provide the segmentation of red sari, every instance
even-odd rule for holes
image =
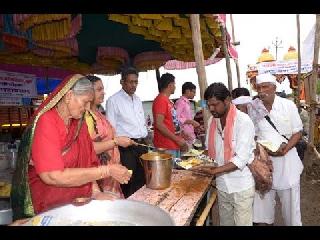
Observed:
[[[96,139],[100,139],[100,141],[105,141],[112,140],[115,136],[115,130],[114,128],[104,115],[97,111],[94,112],[90,111],[91,115],[86,112],[86,119],[90,134],[93,141]],[[120,198],[124,198],[120,185],[120,183],[111,177],[108,177],[103,180],[103,191],[110,191],[117,194]],[[120,159],[120,153],[118,147],[115,147],[107,151],[106,151],[110,157],[110,159],[106,165],[113,164],[121,164]],[[95,127],[91,126],[95,123]],[[95,121],[91,121],[92,120],[93,117]]]
[[[30,162],[28,173],[30,187],[33,207],[36,214],[57,206],[67,204],[78,197],[90,197],[92,193],[92,184],[88,183],[77,187],[59,187],[45,184],[39,177],[40,173],[59,170],[63,170],[66,168],[87,168],[97,166],[98,162],[85,121],[83,121],[79,131],[78,137],[74,140],[80,120],[72,119],[68,130],[63,121],[59,116],[57,110],[53,108],[42,115],[39,119],[36,126],[32,145],[31,154],[32,158]],[[64,155],[62,152],[66,146],[70,146],[69,150]]]

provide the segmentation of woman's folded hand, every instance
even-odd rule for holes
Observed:
[[[109,174],[108,175],[115,179],[117,181],[121,184],[126,184],[128,183],[130,179],[132,174],[127,168],[120,164],[110,164],[106,167],[108,167],[108,170]]]

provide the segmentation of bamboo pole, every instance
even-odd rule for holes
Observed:
[[[304,79],[305,96],[305,101],[306,105],[310,106],[310,93],[309,84],[311,76],[306,76]]]
[[[231,92],[233,90],[232,81],[232,76],[230,64],[230,59],[227,46],[226,32],[225,28],[224,23],[221,23],[220,28],[221,33],[222,37],[223,46],[223,50],[225,54],[226,66],[228,78],[228,88]]]
[[[234,62],[236,67],[237,81],[239,89],[241,87],[240,78],[240,71],[239,66],[238,59],[234,59]],[[232,14],[230,14],[230,18],[232,33],[233,44],[235,45],[236,40],[235,37],[234,28],[234,24]]]
[[[196,69],[198,76],[198,81],[200,89],[200,93],[201,99],[204,99],[204,92],[207,87],[207,82],[205,69],[203,52],[202,45],[201,35],[200,26],[200,18],[199,14],[191,14],[190,17],[191,22],[192,38],[194,49],[194,54],[196,62]]]
[[[297,28],[297,37],[298,55],[298,74],[297,78],[298,84],[296,100],[296,103],[299,110],[300,108],[300,101],[301,83],[301,58],[300,41],[300,15],[298,14],[296,14]]]
[[[160,78],[160,76],[161,78],[159,68],[157,68],[155,70],[157,83],[158,89],[160,93],[159,87]]]
[[[320,30],[320,15],[316,13],[316,25],[315,34],[314,49],[313,68],[312,73],[309,84],[310,96],[310,114],[309,135],[309,143],[312,147],[314,144],[314,130],[315,122],[316,102],[316,85],[318,77],[318,66],[319,50]]]
[[[200,90],[200,96],[201,100],[204,100],[204,92],[208,85],[207,83],[205,67],[204,62],[204,58],[203,54],[202,43],[200,25],[200,15],[198,14],[190,14],[190,19],[192,34],[192,38],[194,50],[194,54],[196,63],[196,69],[198,77],[198,82]],[[204,118],[204,124],[206,130],[207,128],[207,124],[209,116],[209,115],[208,111],[204,110],[203,112]]]
[[[155,71],[156,75],[156,79],[158,83],[159,83],[161,75],[160,77],[160,73],[159,68],[156,68]]]

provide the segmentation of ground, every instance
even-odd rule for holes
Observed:
[[[318,164],[314,164],[311,171],[308,170],[306,173],[304,173],[301,179],[301,208],[302,222],[303,226],[320,226],[320,167]],[[275,225],[284,225],[283,220],[281,216],[281,206],[279,201],[277,201],[277,205],[276,218]]]
[[[306,165],[311,161],[313,164],[309,167],[305,166],[305,168],[301,177],[301,208],[302,222],[303,226],[320,226],[320,159],[316,160],[313,154],[307,154],[303,163]],[[275,225],[280,226],[284,224],[281,214],[281,206],[278,198],[277,200],[275,221]],[[217,204],[215,204],[212,211],[213,219],[212,225],[219,225],[218,220],[218,213]]]
[[[311,159],[313,163],[311,167],[306,167],[302,178],[301,185],[301,203],[302,221],[303,225],[308,226],[312,225],[320,226],[320,159],[316,159],[313,155],[307,156],[309,160]],[[319,152],[319,147],[318,150]]]

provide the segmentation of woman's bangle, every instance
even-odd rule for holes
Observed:
[[[99,166],[98,168],[100,172],[100,179],[106,178],[105,177],[104,175],[105,175],[103,170],[102,167],[104,166]]]
[[[118,141],[117,143],[116,138],[113,138],[114,145],[117,146],[118,146]]]
[[[106,173],[105,177],[109,177],[110,176],[110,172],[108,164],[106,167],[105,165],[106,169]]]
[[[92,193],[93,195],[97,193],[101,193],[102,192],[98,189],[92,189]]]

